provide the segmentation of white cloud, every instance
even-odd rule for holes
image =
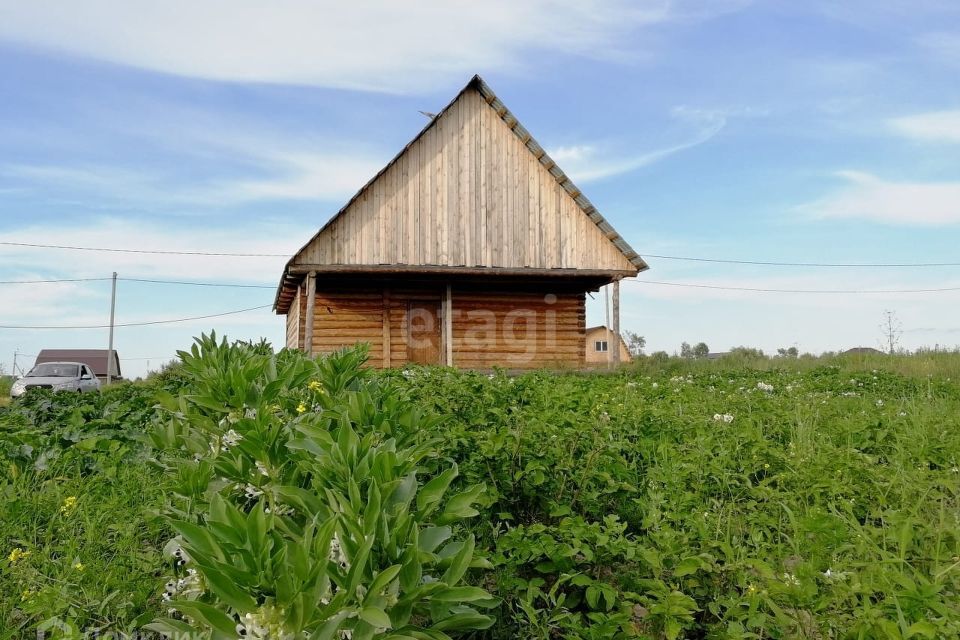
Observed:
[[[869,173],[854,171],[841,171],[836,174],[848,184],[834,193],[799,208],[801,212],[820,218],[844,218],[866,220],[895,225],[940,226],[960,224],[960,182],[902,182],[886,181]]]
[[[956,143],[960,143],[960,110],[944,110],[894,118],[889,121],[889,125],[896,133],[909,138],[922,141]]]
[[[119,166],[96,163],[59,164],[0,164],[0,177],[16,183],[16,193],[40,192],[50,200],[68,201],[77,196],[97,196],[97,206],[101,209],[133,205],[149,210],[161,209],[173,205],[197,205],[205,207],[219,207],[271,200],[312,200],[340,202],[356,192],[385,162],[382,154],[353,148],[337,151],[334,141],[314,146],[327,150],[319,152],[307,147],[308,141],[296,142],[268,135],[236,137],[235,132],[222,130],[222,138],[215,140],[208,135],[199,136],[183,130],[178,137],[179,144],[192,148],[177,150],[179,155],[191,156],[204,155],[209,164],[198,163],[190,176],[179,175],[183,167],[136,167],[134,162]],[[231,162],[244,164],[246,168],[233,170],[228,178],[220,177],[216,162],[218,158]]]
[[[489,0],[477,4],[443,0],[344,2],[315,2],[304,0],[222,0],[150,2],[146,1],[80,0],[64,3],[53,0],[1,1],[0,39],[32,45],[160,72],[225,81],[286,83],[385,91],[410,91],[478,70],[517,69],[532,50],[602,56],[633,43],[625,37],[631,29],[676,20],[703,19],[741,7],[744,2],[724,2],[711,12],[689,10],[698,3],[663,0],[632,2],[625,0]]]
[[[629,172],[647,166],[672,155],[707,142],[719,133],[726,126],[729,115],[748,112],[701,109],[681,106],[672,109],[671,118],[683,128],[682,141],[634,154],[618,154],[604,145],[583,144],[558,147],[549,151],[550,156],[575,181],[585,183]]]

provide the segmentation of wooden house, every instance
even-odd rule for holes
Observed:
[[[619,362],[630,362],[632,357],[626,344],[622,337],[615,337],[614,331],[604,325],[587,328],[585,332],[585,364],[589,366],[606,365],[614,362],[616,356]],[[616,349],[620,353],[615,353]]]
[[[318,354],[363,341],[370,344],[370,364],[380,367],[397,367],[408,363],[439,364],[474,369],[504,368],[579,367],[585,364],[585,293],[614,282],[614,307],[619,310],[619,281],[647,268],[645,261],[618,234],[509,111],[478,75],[288,261],[280,280],[274,309],[287,318],[287,346]],[[618,312],[614,314],[614,332],[618,332]]]

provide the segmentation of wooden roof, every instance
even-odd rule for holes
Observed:
[[[608,280],[632,276],[648,267],[644,261],[611,226],[518,121],[480,77],[475,75],[450,103],[297,252],[286,265],[274,305],[278,313],[285,313],[305,273],[427,273],[455,275],[502,274],[559,277],[603,274]]]

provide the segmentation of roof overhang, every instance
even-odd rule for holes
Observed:
[[[635,276],[637,272],[632,270],[549,269],[486,267],[467,267],[392,265],[317,265],[288,266],[278,287],[274,310],[277,314],[286,314],[302,282],[308,274],[313,273],[320,279],[336,278],[338,284],[344,281],[353,281],[359,284],[374,282],[389,282],[396,279],[427,281],[448,281],[452,279],[467,282],[501,282],[508,284],[525,282],[536,283],[575,283],[585,291],[593,291],[606,284]],[[322,279],[318,286],[322,288]]]

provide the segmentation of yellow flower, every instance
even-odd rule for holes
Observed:
[[[73,567],[76,571],[81,572],[85,569],[85,565],[80,562],[75,562],[77,563],[74,563]]]
[[[8,559],[11,564],[16,564],[21,560],[28,557],[31,553],[31,551],[17,547],[12,550],[8,556]]]
[[[757,590],[756,586],[752,584],[748,586],[748,592],[751,593],[751,594],[756,592]]]
[[[70,496],[65,499],[59,511],[64,514],[68,514],[72,512],[75,508],[77,503],[77,496]]]
[[[321,391],[322,387],[321,383],[315,380],[313,380],[308,384],[308,388],[313,391]]]
[[[34,592],[30,590],[25,590],[22,592],[21,599],[23,601],[27,601],[27,600],[31,599],[34,594]]]
[[[770,467],[769,463],[765,463],[763,466],[764,469],[769,469]]]
[[[302,413],[306,412],[307,408],[305,404],[303,402],[299,403],[299,404],[296,409],[298,413],[302,414]]]

